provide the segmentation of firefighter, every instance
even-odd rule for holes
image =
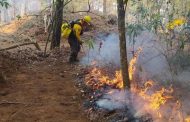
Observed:
[[[81,46],[83,42],[84,41],[82,41],[80,36],[82,35],[85,28],[89,25],[91,21],[91,17],[90,16],[86,16],[82,19],[76,20],[77,21],[72,21],[70,24],[71,28],[71,32],[68,38],[68,42],[70,46],[71,50],[71,52],[69,60],[70,63],[76,62],[80,61],[77,58],[78,54],[80,51]]]

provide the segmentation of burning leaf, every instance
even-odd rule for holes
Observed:
[[[150,103],[149,106],[151,109],[155,110],[159,110],[162,104],[163,106],[166,103],[167,99],[173,98],[172,96],[166,95],[164,94],[168,93],[172,93],[173,91],[173,90],[174,89],[170,88],[172,90],[166,90],[168,89],[163,88],[160,90],[154,92],[156,93],[150,94],[147,93],[150,88],[153,87],[154,83],[154,82],[150,80],[151,81],[148,81],[144,84],[145,88],[140,90],[139,94],[142,98]]]
[[[121,71],[116,71],[115,76],[115,78],[111,80],[109,77],[110,76],[104,75],[102,74],[101,70],[100,70],[96,68],[95,68],[90,72],[89,77],[88,75],[85,79],[86,83],[87,86],[91,86],[94,89],[99,89],[100,87],[107,86],[105,85],[112,87],[112,88],[116,87],[114,88],[119,88],[119,89],[123,87],[123,84],[121,75]]]

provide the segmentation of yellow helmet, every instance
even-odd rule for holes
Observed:
[[[91,17],[89,16],[85,16],[84,19],[85,22],[90,23],[91,21]]]

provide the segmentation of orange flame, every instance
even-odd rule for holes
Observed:
[[[109,76],[102,74],[102,71],[100,69],[94,68],[93,68],[89,75],[88,74],[85,78],[86,84],[87,86],[91,86],[94,89],[99,89],[99,88],[104,86],[106,85],[118,88],[120,89],[123,88],[123,83],[121,70],[115,72],[115,76],[114,79],[110,79]],[[136,64],[139,53],[142,51],[142,48],[139,48],[137,52],[136,52],[134,57],[132,59],[129,64],[129,70],[128,68],[129,74],[129,79],[131,80],[133,79],[133,75],[135,71],[136,67],[135,69],[135,64]],[[96,64],[96,61],[94,61],[93,60],[93,65],[94,63],[95,62]]]
[[[186,122],[190,122],[190,116],[186,118],[185,121]]]
[[[154,83],[151,79],[150,81],[147,81],[144,85],[144,89],[141,89],[138,94],[140,96],[145,100],[149,102],[149,103],[148,107],[152,110],[158,111],[157,112],[157,114],[160,119],[162,116],[162,115],[159,111],[160,107],[166,103],[168,99],[173,98],[172,96],[168,95],[166,95],[167,93],[170,94],[173,92],[173,88],[171,88],[168,90],[164,88],[160,88],[162,89],[154,92],[155,93],[149,94],[148,91],[152,86],[153,88]]]
[[[120,89],[123,88],[123,84],[122,80],[121,71],[116,71],[114,79],[111,80],[109,77],[110,76],[104,75],[103,75],[100,69],[94,68],[90,73],[90,75],[85,77],[86,84],[87,86],[91,86],[94,89],[99,89],[101,87],[105,86],[105,85],[118,88]]]
[[[155,91],[154,92],[150,94],[151,88],[155,85],[153,80],[149,80],[146,82],[145,83],[143,88],[132,87],[132,89],[131,91],[139,96],[143,99],[148,102],[148,109],[154,110],[157,114],[157,115],[160,119],[162,116],[161,112],[160,111],[161,106],[164,105],[167,101],[169,99],[174,98],[169,94],[173,93],[173,88],[171,87],[168,89],[164,88],[164,87],[159,90]],[[108,75],[104,75],[100,69],[94,68],[93,68],[89,74],[85,77],[86,85],[91,87],[94,89],[98,89],[106,85],[112,87],[121,89],[122,88],[123,88],[122,74],[121,71],[117,71],[115,72],[115,76],[112,80]],[[134,73],[135,73],[136,67],[135,67],[138,57],[139,53],[143,50],[140,48],[139,48],[135,55],[132,59],[129,64],[129,70],[128,68],[129,73],[129,77],[132,85],[134,84],[135,86],[135,81],[133,77]]]
[[[137,61],[139,54],[142,50],[142,48],[139,48],[137,52],[136,52],[134,56],[131,60],[129,64],[129,69],[128,67],[129,74],[129,78],[132,82],[133,79],[133,76],[136,69],[135,65]]]

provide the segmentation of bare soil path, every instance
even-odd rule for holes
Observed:
[[[66,61],[60,60],[53,61],[48,61],[38,62],[34,64],[20,67],[18,71],[7,76],[8,84],[0,84],[0,122],[88,122],[87,117],[83,114],[81,97],[80,93],[75,86],[76,74],[80,72],[80,68],[76,65],[69,65]]]

